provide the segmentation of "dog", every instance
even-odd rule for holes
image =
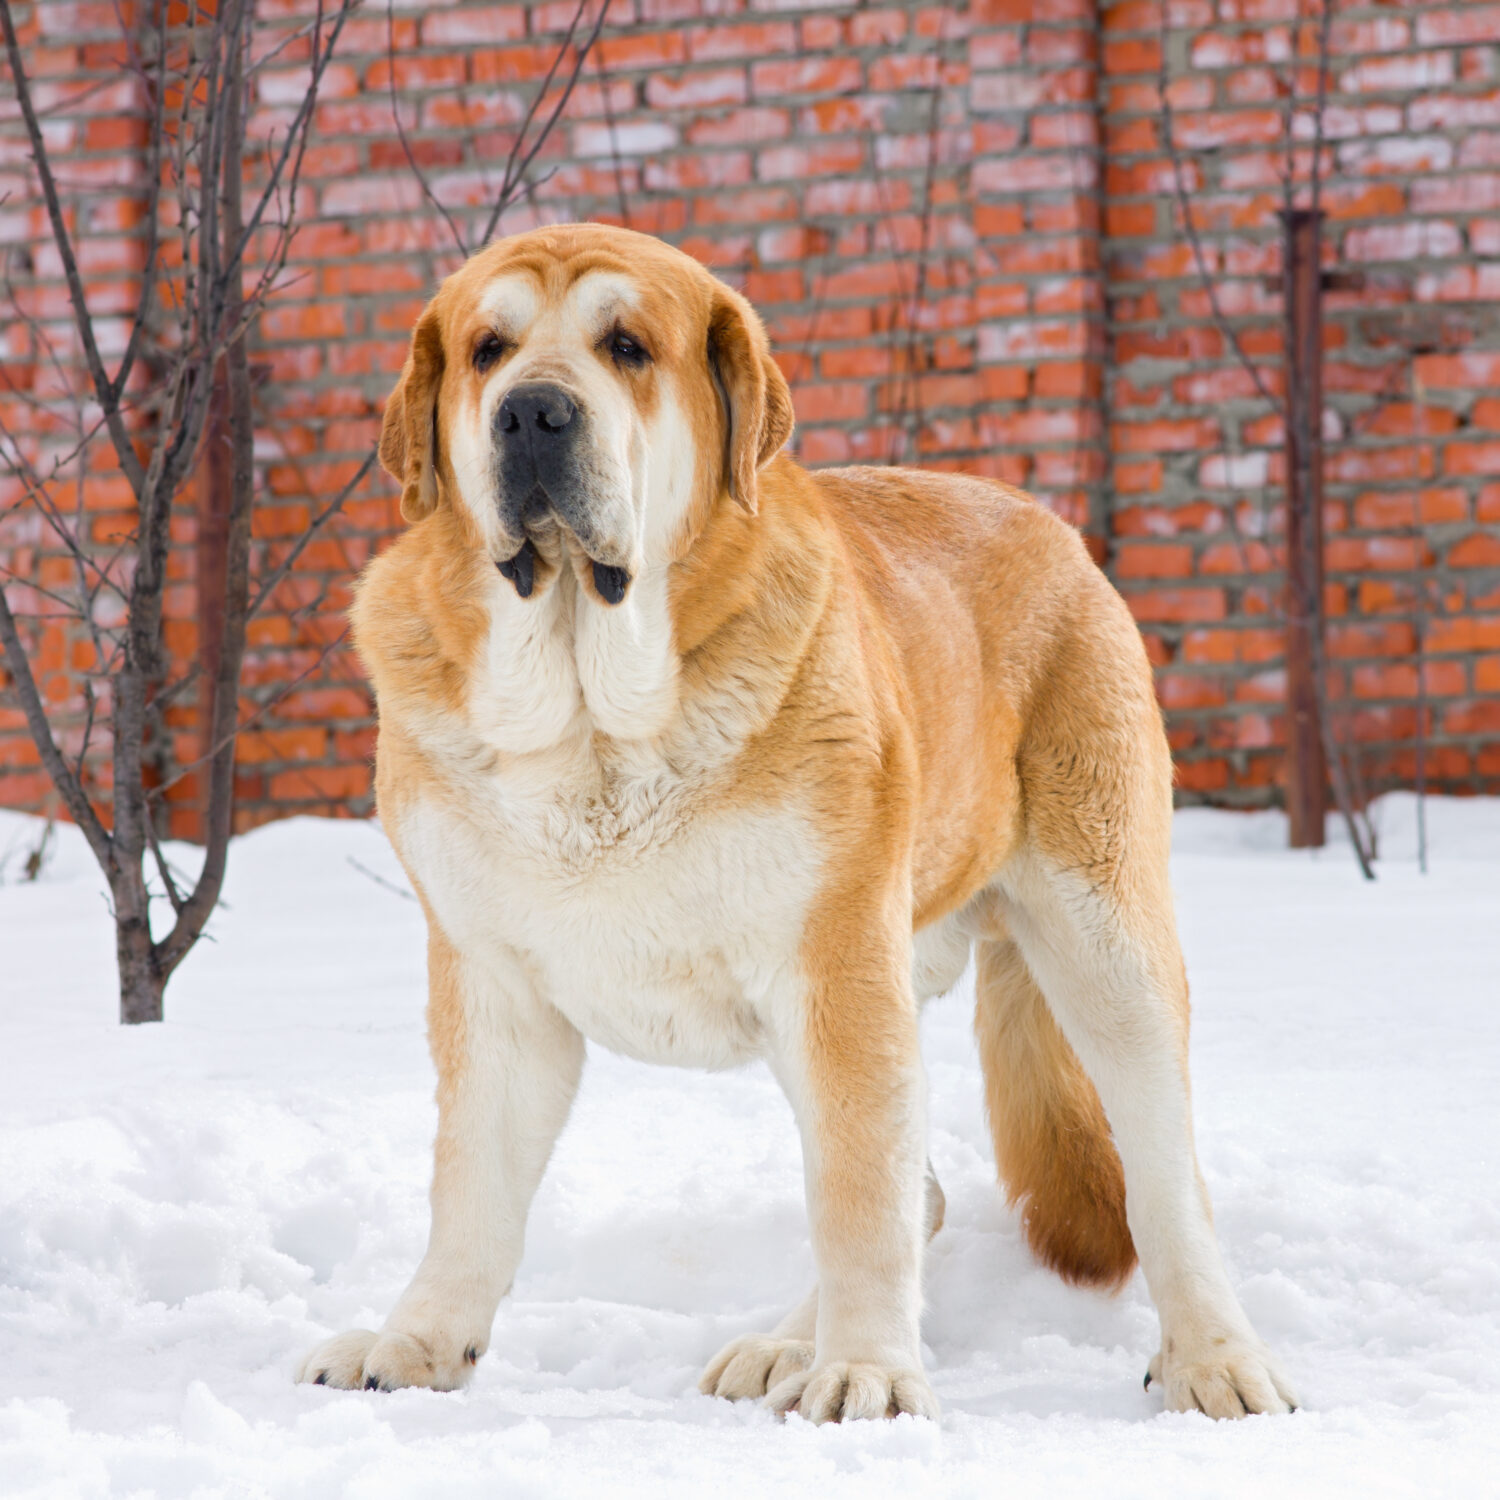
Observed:
[[[800,1126],[817,1286],[769,1335],[737,1338],[708,1364],[700,1389],[822,1421],[939,1412],[919,1351],[922,1257],[944,1203],[927,1157],[918,1010],[976,962],[976,1026],[998,1170],[1036,1256],[1071,1282],[1116,1289],[1140,1262],[1163,1327],[1147,1376],[1171,1408],[1229,1417],[1291,1410],[1292,1389],[1243,1313],[1222,1263],[1193,1143],[1187,1063],[1188,999],[1168,877],[1172,767],[1143,646],[1128,610],[1069,527],[1023,493],[981,478],[895,469],[804,470],[782,450],[794,427],[791,396],[752,306],[682,252],[623,228],[571,224],[499,240],[449,277],[421,315],[383,424],[379,459],[400,484],[405,533],[364,572],[352,611],[354,638],[378,696],[377,807],[428,921],[429,1029],[439,1109],[428,1250],[382,1330],[339,1333],[305,1358],[298,1378],[341,1388],[462,1387],[482,1354],[521,1257],[527,1211],[579,1083],[586,1038],[639,1059],[711,1069],[767,1058]]]

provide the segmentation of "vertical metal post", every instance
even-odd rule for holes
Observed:
[[[1287,706],[1286,799],[1292,848],[1319,847],[1325,843],[1326,770],[1319,709],[1318,663],[1322,660],[1323,615],[1322,354],[1320,235],[1322,211],[1294,210],[1284,213],[1284,296],[1286,327],[1285,455],[1286,459],[1286,586],[1285,590]]]

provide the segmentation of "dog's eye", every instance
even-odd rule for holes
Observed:
[[[499,360],[507,348],[506,342],[492,332],[484,336],[476,346],[473,355],[473,364],[476,371],[481,374],[487,373]]]
[[[625,332],[617,330],[609,336],[608,345],[609,351],[617,363],[631,367],[639,367],[648,361],[649,356],[643,346]]]

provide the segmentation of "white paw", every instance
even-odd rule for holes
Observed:
[[[1160,1383],[1168,1411],[1198,1411],[1216,1419],[1234,1419],[1256,1414],[1296,1411],[1297,1397],[1268,1350],[1254,1335],[1218,1334],[1189,1339],[1178,1335],[1166,1335],[1162,1348],[1150,1363],[1144,1383],[1148,1389]]]
[[[803,1418],[814,1423],[892,1417],[904,1413],[936,1420],[940,1414],[937,1400],[922,1370],[860,1363],[829,1363],[792,1375],[773,1386],[766,1396],[767,1405],[780,1414],[796,1409]]]
[[[411,1334],[392,1331],[353,1330],[337,1335],[318,1346],[303,1360],[296,1377],[299,1383],[319,1384],[342,1389],[366,1389],[387,1391],[416,1386],[442,1391],[454,1391],[466,1385],[484,1345],[477,1341],[461,1347],[449,1340],[421,1339]]]
[[[811,1368],[815,1348],[810,1340],[780,1339],[770,1336],[745,1336],[730,1341],[708,1365],[699,1383],[699,1389],[705,1394],[731,1400],[760,1398],[778,1383]]]

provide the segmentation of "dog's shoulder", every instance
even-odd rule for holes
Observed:
[[[484,596],[491,572],[483,557],[459,543],[450,512],[441,511],[407,530],[366,566],[356,586],[349,614],[353,644],[383,706],[416,701],[435,702],[456,711],[462,706],[467,684],[484,650],[490,624]]]

